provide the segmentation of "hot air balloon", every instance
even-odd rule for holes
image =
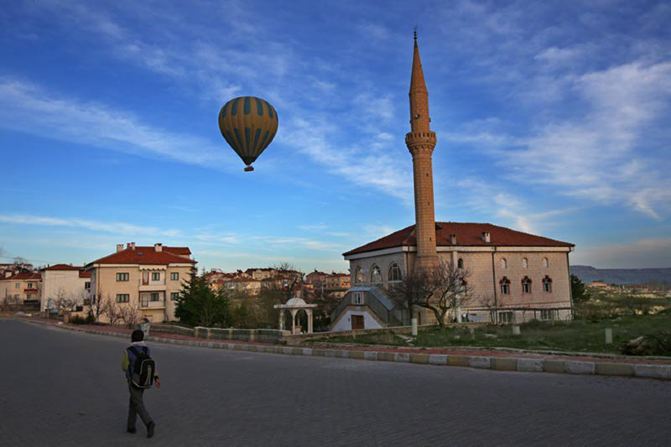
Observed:
[[[278,129],[278,115],[273,106],[265,100],[250,96],[236,97],[229,101],[221,108],[218,119],[220,131],[225,139],[246,165],[244,172],[254,171],[252,164],[272,141]]]

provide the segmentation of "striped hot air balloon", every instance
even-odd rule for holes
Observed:
[[[254,169],[251,165],[272,141],[278,129],[278,115],[273,106],[265,100],[250,96],[236,97],[229,101],[221,108],[218,121],[221,134],[246,165],[244,171],[253,171]]]

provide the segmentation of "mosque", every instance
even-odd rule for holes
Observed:
[[[399,304],[390,299],[388,291],[410,273],[419,269],[433,269],[445,261],[469,272],[468,281],[472,297],[462,308],[453,310],[448,317],[455,321],[482,321],[502,323],[524,322],[532,319],[547,320],[569,320],[572,315],[569,264],[569,254],[574,248],[573,244],[526,233],[487,223],[435,222],[432,158],[437,139],[430,126],[428,92],[423,72],[417,38],[415,33],[409,98],[411,128],[405,139],[413,164],[415,216],[415,224],[351,250],[343,254],[350,265],[352,286],[332,315],[332,331],[339,331],[387,327],[408,324],[408,317]],[[436,323],[431,311],[417,308],[416,314],[420,324]]]

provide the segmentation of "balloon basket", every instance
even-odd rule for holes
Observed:
[[[244,172],[250,172],[254,171],[254,167],[250,165],[251,166],[247,166],[244,168]]]

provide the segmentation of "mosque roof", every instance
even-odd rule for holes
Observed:
[[[437,247],[446,246],[516,246],[525,247],[573,247],[574,244],[531,234],[487,223],[436,222],[436,243]],[[385,249],[404,246],[417,246],[415,230],[415,224],[405,228],[342,254],[346,256]],[[483,233],[490,233],[490,242],[486,242]],[[451,244],[451,235],[456,235],[456,244]]]

